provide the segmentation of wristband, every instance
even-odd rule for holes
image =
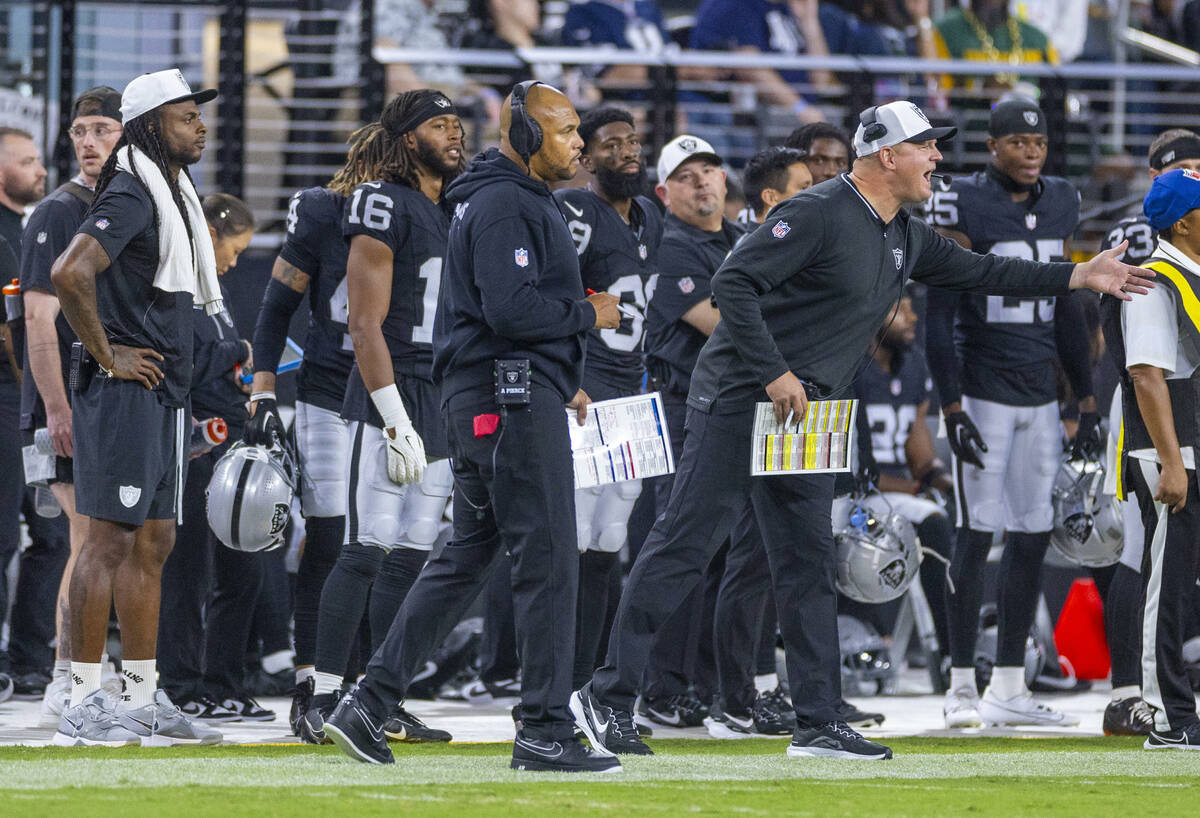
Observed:
[[[397,386],[393,383],[371,392],[370,396],[383,422],[383,428],[398,428],[412,425],[404,406]]]
[[[250,397],[250,402],[255,403],[264,399],[277,400],[275,391],[264,391],[253,392]]]

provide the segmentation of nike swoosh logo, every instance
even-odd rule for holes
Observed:
[[[140,725],[151,731],[157,731],[158,727],[157,720],[153,723],[147,723],[131,715],[126,714],[130,721]]]
[[[374,724],[365,711],[359,707],[355,707],[355,711],[366,725],[370,734],[375,741],[383,741],[383,733],[382,728]]]
[[[516,741],[519,745],[549,759],[556,759],[562,756],[564,752],[563,746],[558,742],[547,743],[543,746],[539,746],[539,743],[534,742],[517,737]],[[557,752],[551,753],[552,749]]]
[[[574,206],[569,202],[564,200],[563,203],[575,216],[580,218],[584,215],[582,210]]]
[[[598,736],[603,742],[604,736],[611,724],[611,720],[606,720],[602,722],[598,720],[595,710],[590,701],[588,703],[588,707],[591,720],[598,728]]]
[[[682,720],[678,713],[675,713],[669,716],[659,712],[650,707],[650,712],[656,719],[665,724],[672,726],[678,726],[681,724]]]
[[[78,732],[82,728],[83,724],[82,720],[78,723],[72,721],[68,718],[64,717],[65,721],[69,724],[74,731]]]

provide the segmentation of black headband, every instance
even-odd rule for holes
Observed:
[[[441,93],[431,93],[422,97],[415,106],[397,125],[394,132],[397,135],[412,131],[426,121],[435,117],[447,115],[459,116],[453,102]]]
[[[1149,167],[1154,170],[1161,170],[1168,165],[1182,160],[1200,158],[1200,136],[1193,134],[1174,139],[1162,146],[1149,157]]]

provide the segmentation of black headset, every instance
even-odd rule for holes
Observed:
[[[533,86],[545,84],[534,80],[528,80],[517,84],[512,88],[510,105],[511,113],[509,133],[509,141],[512,147],[528,166],[531,156],[539,150],[543,142],[543,131],[539,123],[526,112],[526,97]]]
[[[886,135],[888,130],[886,125],[877,119],[877,106],[873,106],[860,113],[860,124],[864,127],[863,138],[865,142],[870,143],[875,141]]]

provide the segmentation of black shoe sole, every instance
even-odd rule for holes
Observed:
[[[514,770],[528,772],[573,773],[585,773],[608,774],[621,773],[624,767],[614,758],[609,759],[615,763],[603,768],[584,767],[573,765],[565,765],[539,760],[513,758],[510,762],[510,768]]]
[[[347,734],[333,724],[327,722],[324,728],[326,735],[344,754],[357,761],[378,765],[394,764],[394,758],[389,758],[385,760],[378,759],[360,750]]]

